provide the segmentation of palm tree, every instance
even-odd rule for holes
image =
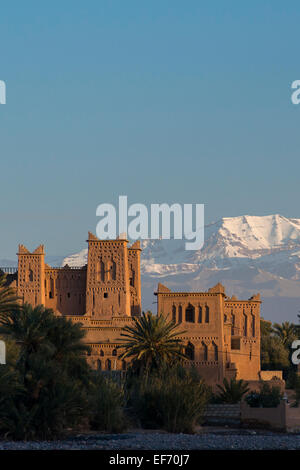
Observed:
[[[0,315],[14,311],[18,311],[20,308],[20,303],[17,301],[19,300],[16,294],[16,293],[15,289],[7,285],[6,275],[0,275]]]
[[[124,328],[121,334],[123,338],[119,339],[123,342],[118,347],[126,350],[120,356],[121,359],[130,358],[138,365],[140,369],[147,372],[154,368],[158,368],[163,364],[181,359],[186,359],[186,357],[182,352],[183,347],[182,340],[177,337],[181,334],[185,332],[179,331],[173,321],[169,321],[161,314],[156,316],[149,312],[143,313],[140,318],[134,318],[135,325],[132,327],[128,326]]]
[[[282,341],[283,345],[288,349],[293,341],[293,340],[297,339],[297,329],[295,325],[289,322],[283,322],[281,325],[277,323],[274,323],[273,327],[273,331],[275,335],[276,336]]]
[[[21,356],[24,357],[36,352],[41,348],[51,348],[51,345],[47,338],[49,327],[51,323],[53,313],[51,309],[46,309],[41,305],[34,308],[29,304],[25,303],[18,312],[14,310],[0,314],[0,334],[4,335],[14,340],[21,347]]]
[[[237,380],[233,377],[229,382],[225,377],[223,381],[223,386],[217,385],[219,392],[216,397],[219,402],[231,404],[239,403],[242,399],[245,394],[249,392],[248,383],[242,380],[243,379]]]
[[[65,364],[70,363],[72,359],[79,360],[80,354],[89,350],[88,346],[82,343],[85,332],[81,329],[79,324],[74,324],[69,320],[62,317],[56,317],[52,309],[48,309],[41,305],[33,307],[26,302],[18,312],[14,311],[4,314],[0,314],[0,334],[4,335],[12,339],[19,345],[21,350],[20,357],[21,362],[23,361],[25,366],[28,359],[32,354],[41,353]]]

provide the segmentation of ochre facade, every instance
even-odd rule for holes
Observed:
[[[239,300],[235,297],[227,297],[223,286],[219,284],[205,292],[173,292],[159,283],[157,293],[157,312],[167,316],[175,322],[184,333],[181,336],[186,346],[186,354],[191,360],[186,361],[186,365],[193,363],[208,383],[212,384],[234,377],[251,381],[260,380],[260,296],[256,295],[247,300]]]
[[[138,241],[128,248],[128,241],[124,239],[110,240],[100,240],[89,232],[88,243],[88,258],[87,265],[81,268],[73,268],[66,266],[59,268],[53,268],[46,264],[44,260],[45,256],[44,245],[39,246],[32,254],[24,245],[19,245],[18,257],[17,292],[22,300],[35,306],[41,304],[54,310],[57,315],[63,315],[75,322],[80,322],[86,331],[85,341],[91,346],[91,353],[88,360],[92,366],[98,369],[115,370],[126,369],[126,363],[118,358],[119,352],[116,348],[119,343],[120,333],[124,326],[133,324],[133,317],[141,315],[140,251],[140,245]]]
[[[127,364],[119,359],[118,347],[122,327],[134,324],[133,318],[141,315],[140,242],[136,242],[130,247],[126,239],[108,240],[100,240],[89,232],[87,265],[80,268],[72,268],[68,266],[54,268],[44,263],[45,254],[43,244],[32,253],[23,245],[19,245],[17,278],[15,284],[18,294],[22,300],[35,306],[41,304],[54,310],[57,315],[63,315],[82,325],[86,332],[85,341],[92,347],[88,360],[93,367],[103,370],[125,370]],[[194,364],[207,382],[213,384],[222,381],[224,377],[235,377],[250,380],[259,380],[260,367],[260,296],[254,296],[248,300],[239,300],[227,297],[221,283],[205,292],[173,292],[159,283],[157,291],[157,311],[177,323],[184,332],[181,336],[184,342],[186,355],[190,358],[185,361],[186,367]]]

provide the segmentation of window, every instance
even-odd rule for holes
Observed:
[[[247,315],[245,314],[243,314],[243,335],[246,336],[247,336],[248,323],[247,319]]]
[[[117,349],[114,349],[112,353],[112,356],[117,356]]]
[[[205,323],[209,323],[209,308],[207,305],[205,308]]]
[[[190,360],[194,360],[194,348],[193,344],[189,342],[185,350],[185,354],[188,358]]]
[[[70,297],[70,293],[68,291],[67,296],[69,299]]]
[[[182,321],[182,307],[180,304],[179,309],[178,318],[178,322],[181,323]]]
[[[108,293],[106,291],[104,294],[104,298],[108,298]]]
[[[231,335],[234,335],[235,333],[235,316],[232,312],[231,317]]]
[[[198,315],[198,323],[202,323],[202,306],[199,306]]]
[[[102,369],[102,365],[101,360],[98,359],[97,362],[97,370],[101,370]]]
[[[176,307],[177,306],[173,305],[172,310],[172,319],[175,324],[176,322]]]
[[[203,358],[204,361],[207,361],[208,359],[208,349],[207,345],[203,342],[202,342]]]
[[[195,310],[194,308],[190,303],[186,309],[185,318],[186,322],[195,322]]]
[[[255,317],[253,314],[251,315],[252,319],[251,324],[252,336],[255,337]]]
[[[212,345],[213,343],[214,353],[214,360],[217,361],[218,361],[218,347],[213,341]]]
[[[107,359],[105,365],[106,363],[106,370],[109,370],[110,372],[111,368],[111,363],[110,359]]]
[[[240,338],[232,338],[231,341],[231,349],[234,350],[240,350]]]

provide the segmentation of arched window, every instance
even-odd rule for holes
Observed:
[[[207,361],[208,359],[208,349],[207,345],[203,342],[202,342],[203,358],[204,361]]]
[[[194,360],[194,355],[195,357],[194,350],[194,346],[190,341],[185,349],[185,354],[189,360]]]
[[[28,280],[31,282],[33,282],[33,270],[30,268],[29,267]]]
[[[111,368],[111,360],[109,359],[107,359],[105,363],[106,367],[106,370],[109,370],[110,372]]]
[[[202,306],[199,306],[198,313],[198,323],[202,323]]]
[[[172,319],[175,324],[176,322],[176,307],[177,306],[173,305],[172,310]]]
[[[252,336],[255,337],[255,317],[252,313],[251,318],[251,324]]]
[[[112,356],[117,356],[117,349],[113,349],[112,354]]]
[[[243,314],[243,335],[246,336],[247,336],[248,324],[247,319],[247,315],[245,314]]]
[[[182,307],[180,304],[178,311],[178,322],[181,323],[182,321]]]
[[[185,318],[186,322],[195,322],[195,307],[194,309],[193,305],[189,304],[187,308],[186,307]]]
[[[104,357],[102,356],[104,356],[104,352],[101,348],[100,352],[100,356]]]
[[[234,335],[235,333],[235,316],[232,312],[231,317],[231,335]]]
[[[97,370],[102,370],[102,364],[100,359],[98,359],[97,362]]]
[[[205,323],[209,323],[209,307],[207,306],[205,306]]]
[[[218,361],[218,347],[213,341],[212,345],[213,343],[214,358],[215,361]]]

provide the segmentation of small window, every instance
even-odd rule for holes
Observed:
[[[70,298],[70,293],[67,293],[67,297]]]
[[[104,294],[104,298],[108,298],[108,293],[106,291]]]
[[[231,341],[231,349],[234,350],[240,350],[240,338],[232,338]]]

